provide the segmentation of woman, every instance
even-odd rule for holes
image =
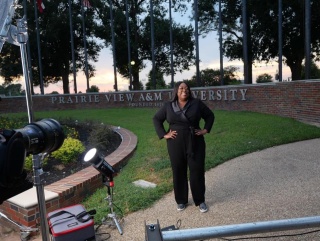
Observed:
[[[208,208],[205,202],[205,141],[203,136],[211,131],[214,120],[214,114],[201,100],[193,98],[189,85],[184,82],[179,82],[175,84],[173,95],[173,100],[167,103],[157,112],[153,118],[153,122],[155,127],[156,132],[160,139],[165,138],[167,141],[167,146],[173,173],[174,193],[178,211],[182,211],[186,208],[188,201],[188,178],[187,171],[189,166],[190,178],[190,184],[191,192],[195,205],[198,206],[201,212],[207,212]],[[163,124],[166,120],[169,124],[169,131],[165,130]],[[204,119],[204,129],[200,128],[199,123],[201,119]]]

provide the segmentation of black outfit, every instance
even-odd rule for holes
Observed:
[[[153,118],[153,122],[157,134],[161,140],[167,133],[163,124],[166,120],[169,124],[169,129],[177,131],[177,135],[175,139],[167,139],[167,147],[171,163],[173,174],[173,179],[175,198],[177,204],[187,204],[188,200],[188,181],[187,170],[189,166],[190,178],[190,184],[192,196],[196,207],[205,201],[205,142],[204,137],[195,135],[194,130],[196,129],[200,129],[199,123],[202,118],[205,121],[204,128],[209,133],[214,122],[214,114],[200,99],[189,99],[185,107],[181,110],[178,105],[177,101],[168,102],[157,112]]]

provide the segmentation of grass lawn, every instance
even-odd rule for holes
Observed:
[[[120,109],[86,110],[73,110],[50,112],[35,112],[35,119],[38,120],[44,118],[62,118],[71,117],[78,120],[98,120],[104,123],[125,128],[133,132],[138,138],[138,145],[134,155],[115,179],[114,198],[115,210],[118,215],[124,215],[150,206],[165,194],[172,190],[172,177],[170,164],[166,148],[166,144],[165,140],[159,140],[153,127],[152,118],[158,109],[122,108]],[[289,118],[284,118],[272,115],[249,112],[225,111],[214,111],[216,118],[214,126],[210,134],[205,136],[207,146],[206,167],[207,170],[233,158],[241,155],[274,146],[309,139],[320,138],[320,128],[302,123]],[[95,219],[97,223],[105,216],[109,210],[107,201],[103,200],[107,196],[106,188],[101,188],[93,195],[87,198],[83,203],[88,210],[95,208],[97,212]],[[157,184],[157,187],[153,189],[145,189],[134,186],[132,182],[139,179],[143,179]],[[7,115],[11,117],[28,115],[25,113]]]

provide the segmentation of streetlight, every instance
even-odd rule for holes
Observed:
[[[135,64],[135,62],[133,59],[131,62],[130,60],[129,69],[129,75],[130,81],[129,90],[130,90],[134,89],[132,87],[132,66],[136,65]]]

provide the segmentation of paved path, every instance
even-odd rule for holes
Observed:
[[[320,139],[314,139],[275,147],[238,157],[216,167],[206,173],[206,183],[207,189],[206,196],[209,209],[208,213],[200,213],[190,200],[190,205],[182,212],[177,211],[172,192],[168,194],[150,208],[130,214],[120,222],[124,235],[119,234],[118,230],[102,226],[97,233],[107,232],[112,235],[107,241],[145,241],[145,223],[150,224],[159,221],[161,228],[176,224],[180,221],[180,229],[184,229],[256,222],[273,220],[288,219],[320,215]],[[292,237],[261,239],[255,238],[250,240],[284,240],[288,241],[299,240],[320,240],[320,232]],[[287,232],[284,234],[291,234],[309,231],[304,229]],[[279,235],[285,233],[273,233],[260,234],[257,236]],[[102,241],[105,236],[97,235],[97,240]],[[38,236],[36,240],[43,240]],[[214,241],[223,239],[210,239]]]

